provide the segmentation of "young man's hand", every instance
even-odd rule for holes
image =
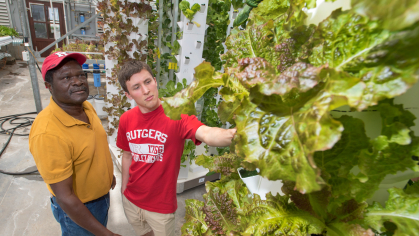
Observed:
[[[223,147],[228,146],[230,145],[235,134],[237,130],[236,128],[230,129],[224,129],[216,127],[209,127],[205,125],[201,125],[197,130],[195,134],[196,139],[207,144],[207,145],[217,147]]]

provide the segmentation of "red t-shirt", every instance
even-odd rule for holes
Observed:
[[[198,146],[201,142],[195,139],[195,135],[196,131],[202,124],[195,116],[181,115],[181,120],[172,120],[165,115],[163,107],[159,106],[156,110],[143,114],[138,107],[136,107],[124,113],[120,119],[116,145],[124,151],[130,151],[132,156],[132,162],[129,169],[129,180],[124,194],[127,199],[137,206],[146,210],[165,214],[175,212],[177,208],[176,191],[176,185],[180,167],[180,162],[184,147],[185,139],[191,139]]]

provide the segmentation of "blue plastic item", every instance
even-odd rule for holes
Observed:
[[[94,86],[97,87],[101,87],[101,80],[100,73],[93,73],[94,81]]]
[[[83,64],[82,67],[82,69],[89,69],[89,65],[87,64]]]
[[[99,64],[93,64],[93,69],[100,69],[99,66]]]
[[[82,24],[85,20],[84,14],[80,14],[80,21]]]
[[[80,29],[82,35],[85,35],[86,33],[85,29],[83,28]]]

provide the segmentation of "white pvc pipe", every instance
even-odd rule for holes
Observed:
[[[53,17],[53,22],[54,28],[53,26],[54,36],[54,40],[58,39],[57,38],[56,35],[56,31],[55,26],[56,28],[55,21],[55,12],[53,7],[52,0],[50,0],[50,5]],[[58,44],[59,43],[55,44],[56,48],[58,48]]]
[[[66,32],[67,34],[68,28],[67,24],[66,11],[65,0],[62,0],[63,7],[64,17],[65,26]],[[67,38],[67,44],[69,44],[69,38],[67,35],[66,40]]]

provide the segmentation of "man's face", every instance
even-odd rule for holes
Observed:
[[[89,89],[87,79],[80,65],[75,61],[69,61],[59,66],[57,70],[53,74],[53,80],[51,85],[46,81],[46,85],[50,91],[55,102],[60,105],[62,104],[69,105],[81,105],[87,98],[89,94]]]
[[[142,113],[147,113],[153,111],[159,107],[160,103],[158,96],[158,91],[156,79],[152,77],[152,75],[146,70],[144,69],[140,72],[132,75],[129,81],[126,81],[126,85],[129,92],[124,94],[130,99],[134,99]]]

